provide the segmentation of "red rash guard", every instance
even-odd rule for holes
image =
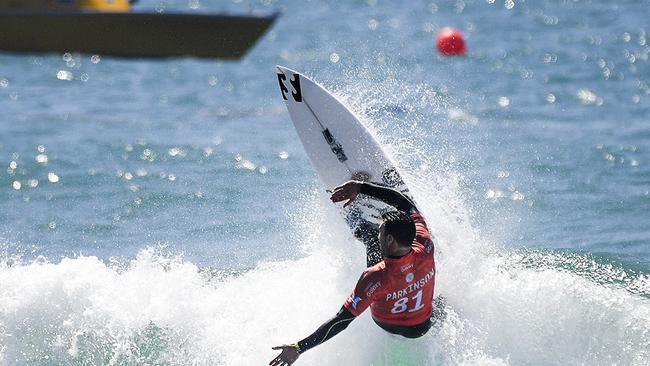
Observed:
[[[374,320],[380,323],[401,326],[412,326],[426,322],[432,314],[432,303],[435,281],[434,245],[423,217],[419,214],[412,214],[416,229],[416,234],[409,253],[398,259],[388,258],[374,266],[365,270],[352,293],[344,303],[344,307],[354,315],[357,316],[370,306]]]

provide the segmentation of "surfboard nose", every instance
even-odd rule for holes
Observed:
[[[286,67],[280,65],[276,65],[276,67],[277,73],[284,74],[290,76],[294,74],[299,74],[298,72],[290,69]]]

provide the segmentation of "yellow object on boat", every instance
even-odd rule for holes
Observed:
[[[126,12],[130,11],[130,4],[129,0],[0,0],[0,9],[5,8],[25,10],[77,10],[96,11],[119,12]]]
[[[130,7],[129,0],[79,0],[76,2],[80,3],[81,7],[85,9],[89,9],[105,11],[129,11]]]

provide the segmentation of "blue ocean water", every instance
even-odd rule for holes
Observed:
[[[646,42],[650,1],[502,0],[403,2],[369,1],[139,1],[136,10],[281,14],[275,25],[241,62],[189,59],[127,60],[94,55],[0,54],[0,364],[13,365],[240,365],[263,364],[276,355],[269,347],[301,339],[337,311],[366,264],[362,246],[352,238],[316,176],[292,126],[276,84],[276,63],[304,72],[329,89],[358,114],[393,159],[421,205],[437,239],[438,291],[449,299],[449,315],[440,332],[409,342],[386,335],[364,314],[342,334],[302,356],[297,364],[406,365],[650,365],[650,352],[650,45]],[[435,53],[435,35],[443,26],[455,26],[465,34],[470,53],[462,58],[444,58]]]

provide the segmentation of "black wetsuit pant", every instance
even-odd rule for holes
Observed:
[[[379,233],[378,226],[366,221],[360,221],[357,226],[354,232],[355,236],[356,237],[363,242],[366,248],[366,255],[367,267],[371,267],[382,261],[383,259],[379,242]]]
[[[431,317],[424,322],[420,324],[412,326],[400,326],[381,323],[374,319],[375,323],[383,329],[388,332],[394,334],[403,336],[407,338],[418,338],[424,335],[429,331],[433,324]]]

